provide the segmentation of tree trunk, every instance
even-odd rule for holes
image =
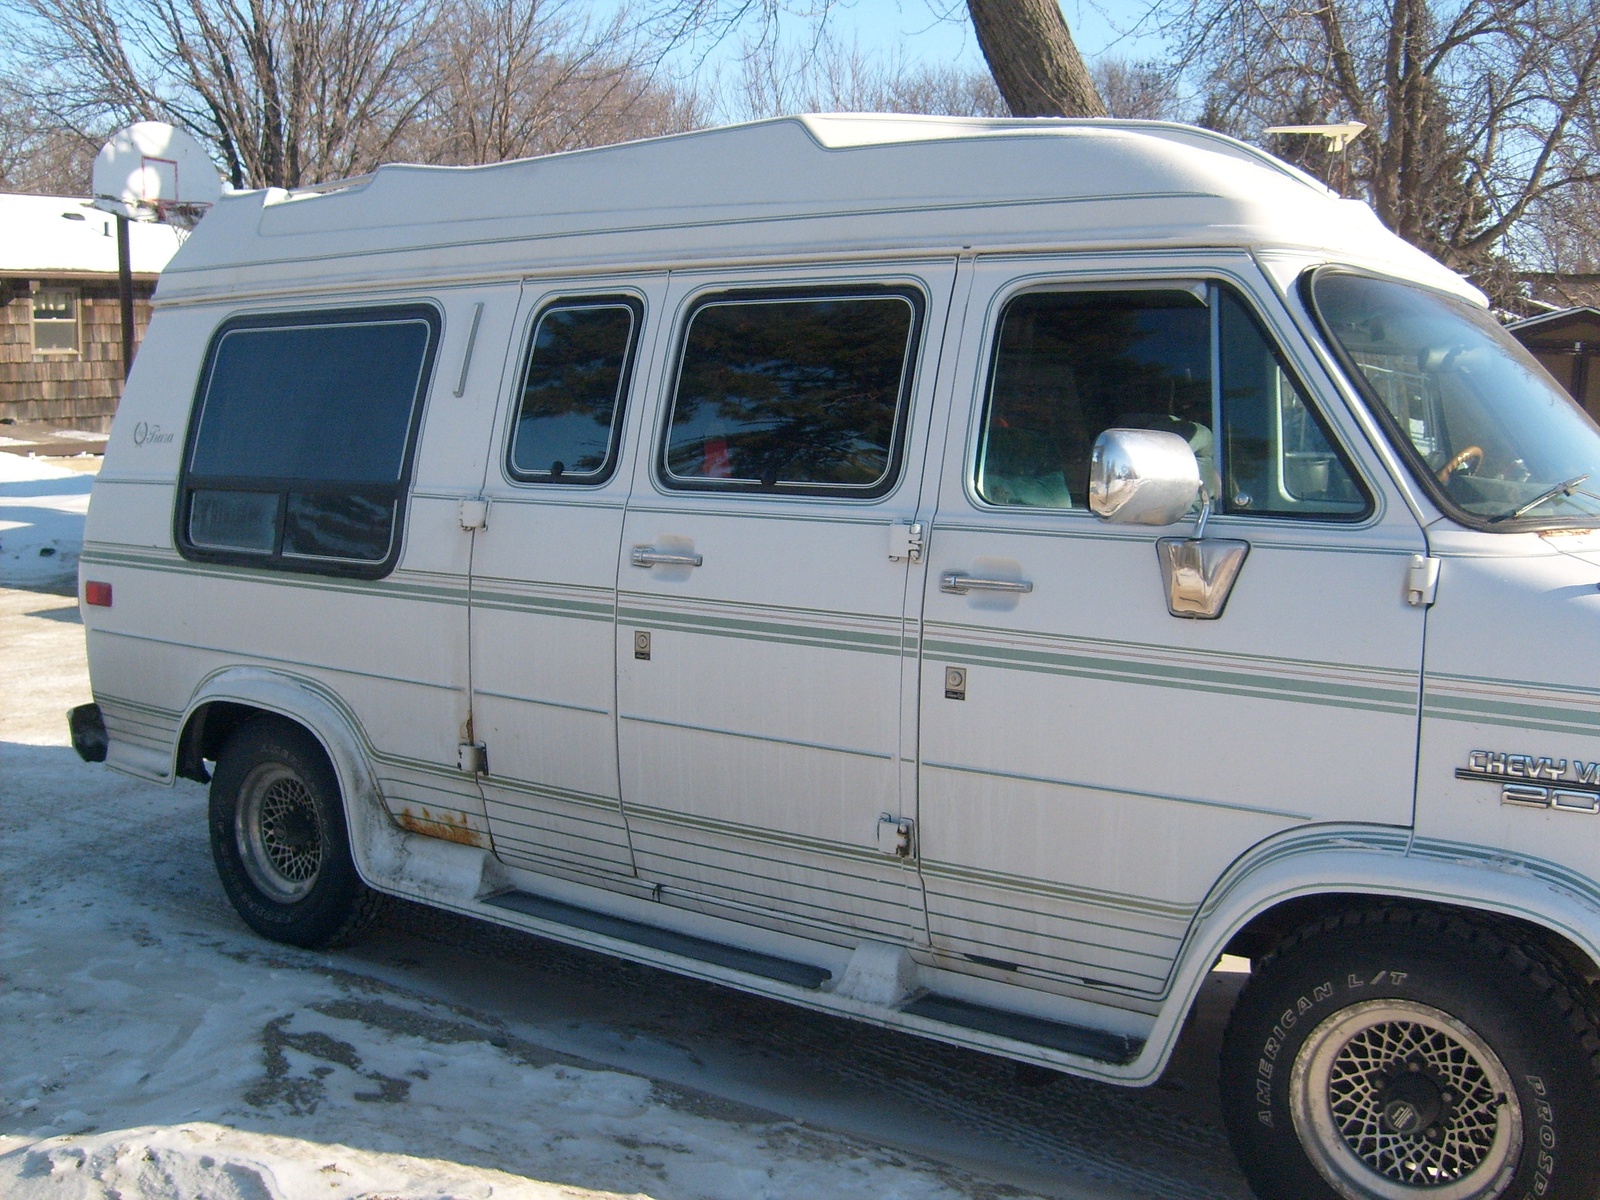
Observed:
[[[979,43],[998,88],[1014,117],[1104,117],[1108,112],[1074,43],[1057,0],[968,0],[968,7]]]

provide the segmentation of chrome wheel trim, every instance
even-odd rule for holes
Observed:
[[[310,893],[320,873],[324,852],[322,829],[313,796],[299,776],[278,763],[260,764],[248,773],[241,788],[235,823],[236,843],[245,871],[256,888],[270,899],[280,903],[294,903]]]
[[[1512,1079],[1494,1051],[1470,1028],[1441,1010],[1407,1000],[1386,999],[1360,1003],[1333,1014],[1310,1033],[1296,1058],[1289,1083],[1289,1107],[1302,1148],[1328,1183],[1347,1200],[1489,1200],[1505,1192],[1516,1169],[1523,1142],[1522,1113]],[[1395,1131],[1384,1114],[1386,1090],[1402,1072],[1428,1076],[1446,1102],[1436,1137]]]

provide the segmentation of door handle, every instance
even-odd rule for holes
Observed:
[[[656,566],[670,566],[697,567],[703,565],[703,556],[696,553],[665,551],[658,551],[653,546],[641,545],[632,548],[630,559],[632,566],[646,569]]]
[[[940,590],[949,594],[964,595],[971,591],[991,591],[1016,594],[1032,593],[1033,587],[1032,581],[1004,579],[994,579],[969,576],[953,571],[946,571],[940,577]]]

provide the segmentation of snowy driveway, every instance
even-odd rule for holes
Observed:
[[[30,511],[0,535],[0,549],[54,543],[55,552],[1,563],[0,594],[0,1173],[3,1196],[231,1199],[651,1196],[659,1200],[942,1200],[963,1197],[1244,1197],[1214,1113],[1211,1061],[1231,982],[1218,977],[1167,1081],[1144,1093],[1107,1088],[799,1010],[402,904],[356,948],[328,954],[295,951],[254,938],[228,907],[209,862],[201,786],[153,787],[80,762],[66,745],[64,710],[89,698],[69,565],[75,560],[82,477],[61,474],[55,483],[0,478],[0,502]]]

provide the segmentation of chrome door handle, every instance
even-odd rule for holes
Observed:
[[[975,590],[1020,594],[1032,593],[1033,587],[1032,581],[987,578],[967,576],[957,572],[949,571],[943,573],[940,578],[940,590],[947,593],[962,595]]]
[[[630,559],[632,566],[646,569],[656,566],[671,566],[696,567],[703,565],[703,556],[695,553],[660,551],[651,546],[641,545],[632,548]]]

